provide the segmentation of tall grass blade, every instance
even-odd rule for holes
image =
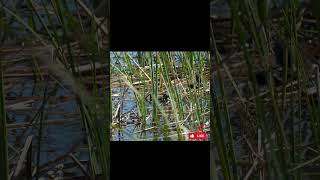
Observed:
[[[7,128],[6,116],[5,101],[4,90],[3,75],[2,58],[0,53],[0,138],[1,136],[0,145],[0,170],[0,179],[7,180],[8,178],[9,173],[8,164],[8,147]],[[0,52],[1,54],[1,50]]]

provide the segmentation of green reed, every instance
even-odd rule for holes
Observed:
[[[0,134],[1,138],[0,145],[0,154],[1,158],[0,165],[0,179],[4,179],[4,180],[8,179],[9,172],[8,165],[8,147],[7,130],[6,113],[5,104],[5,100],[3,76],[3,71],[1,55],[0,53]]]

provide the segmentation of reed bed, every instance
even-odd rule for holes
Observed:
[[[112,52],[112,81],[113,97],[118,99],[113,99],[113,117],[111,126],[112,128],[114,141],[123,140],[162,140],[166,141],[171,140],[188,140],[188,133],[197,131],[197,126],[204,125],[204,131],[209,132],[209,71],[208,67],[209,57],[209,52]]]
[[[319,7],[316,1],[306,1],[302,2],[294,1],[264,1],[248,0],[242,1],[228,0],[227,4],[229,8],[225,8],[228,15],[222,17],[212,12],[210,25],[211,29],[210,41],[212,50],[212,62],[211,66],[213,83],[212,131],[211,166],[211,179],[288,179],[319,179],[319,174],[319,101],[319,64],[318,13]],[[213,1],[212,5],[217,7],[211,9],[225,7],[218,1]]]
[[[23,134],[33,132],[28,129],[37,129],[37,144],[33,150],[37,155],[36,162],[32,163],[30,167],[26,167],[31,169],[35,178],[43,177],[50,166],[50,161],[43,165],[39,163],[41,159],[42,143],[44,124],[49,122],[44,120],[44,114],[48,114],[48,107],[57,102],[52,102],[52,96],[57,92],[57,88],[51,89],[47,88],[54,82],[57,86],[72,94],[77,105],[75,110],[76,116],[81,117],[81,121],[86,137],[87,147],[90,159],[85,165],[76,158],[73,154],[60,157],[60,161],[65,157],[70,157],[88,179],[109,179],[110,145],[110,134],[109,125],[111,117],[111,98],[108,73],[110,68],[109,63],[110,55],[107,51],[108,47],[107,37],[109,24],[107,20],[109,1],[83,1],[79,0],[71,1],[39,1],[29,0],[17,3],[13,1],[9,3],[2,0],[0,4],[1,38],[0,57],[4,57],[5,65],[0,66],[5,68],[5,77],[22,78],[31,77],[38,84],[42,84],[42,94],[39,98],[42,104],[27,127]],[[5,179],[14,172],[17,168],[11,160],[10,168],[6,170],[5,150],[7,141],[1,141],[1,163],[1,179]],[[29,104],[21,102],[11,107],[11,109],[27,109]],[[5,118],[1,118],[1,136],[6,139]],[[19,63],[28,64],[24,70],[18,69],[12,69]],[[5,117],[4,103],[1,103],[1,115]],[[6,98],[1,95],[1,102]],[[63,168],[60,164],[56,169]],[[59,162],[58,158],[52,164]],[[29,99],[29,103],[35,101]],[[70,153],[74,153],[71,149]]]

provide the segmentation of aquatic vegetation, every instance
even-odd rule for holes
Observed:
[[[209,71],[208,67],[209,57],[209,52],[112,52],[112,81],[113,97],[118,99],[113,99],[113,120],[112,124],[113,134],[113,140],[188,140],[188,133],[196,131],[198,126],[205,125],[205,131],[209,132]]]
[[[2,59],[0,55],[0,134],[1,138],[0,145],[0,154],[1,158],[0,167],[0,179],[8,179],[9,172],[8,165],[8,147],[7,132],[7,128],[5,104],[4,87],[3,78]]]
[[[17,6],[10,6],[15,4],[0,2],[1,16],[1,27],[8,27],[0,35],[4,42],[0,50],[0,56],[5,55],[5,63],[4,67],[7,73],[19,72],[18,77],[32,85],[27,88],[32,94],[26,97],[34,100],[20,102],[24,95],[16,96],[19,102],[12,105],[10,110],[23,110],[30,109],[30,114],[23,120],[24,130],[17,130],[20,137],[15,141],[20,142],[22,137],[29,134],[37,135],[36,145],[33,155],[37,155],[36,162],[32,164],[32,170],[37,178],[44,176],[47,171],[66,157],[71,157],[80,169],[88,172],[83,174],[92,180],[98,178],[109,179],[110,159],[110,132],[109,125],[111,117],[111,97],[109,83],[110,55],[107,51],[108,47],[107,39],[109,23],[106,18],[110,15],[100,9],[108,9],[109,1],[83,1],[79,0],[73,1],[40,1],[28,0],[26,4]],[[85,144],[90,160],[84,163],[76,160],[82,155],[77,148],[76,155],[74,151],[80,144],[72,144],[67,154],[50,161],[43,155],[47,147],[46,135],[48,129],[52,128],[55,121],[47,117],[59,117],[63,119],[62,128],[66,128],[70,126],[64,116],[70,112],[60,112],[60,116],[50,116],[51,110],[59,107],[63,108],[72,109],[74,114],[69,120],[83,126],[78,131],[86,137]],[[15,170],[12,164],[17,154],[13,154],[8,162],[3,155],[3,163],[11,164],[10,169],[2,167],[3,173]],[[2,137],[6,139],[5,124],[1,128]],[[20,127],[14,122],[10,122],[9,127]],[[14,34],[15,36],[12,43],[8,34]],[[2,148],[7,147],[6,141],[1,141]],[[6,123],[6,119],[1,119],[1,124]],[[13,88],[8,87],[9,94]],[[42,94],[35,98],[37,92]],[[9,84],[14,87],[15,81]],[[29,11],[23,11],[24,7]],[[5,154],[4,150],[1,155]]]
[[[213,96],[212,100],[213,106],[211,162],[211,178],[216,179],[310,179],[319,177],[317,163],[319,156],[319,91],[319,61],[318,56],[319,40],[315,38],[319,32],[315,18],[306,3],[299,3],[299,1],[281,1],[280,6],[270,10],[271,1],[264,1],[246,0],[242,2],[229,0],[227,9],[230,16],[226,19],[220,19],[213,14],[210,22],[211,30],[210,40],[212,51],[212,60]],[[310,23],[312,18],[314,23]],[[314,31],[310,31],[311,27]]]

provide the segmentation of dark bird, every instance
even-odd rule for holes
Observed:
[[[274,56],[271,56],[272,74],[274,85],[278,86],[282,84],[283,82],[282,77],[285,70],[286,62],[286,53],[288,54],[287,57],[287,63],[288,75],[290,78],[290,68],[294,67],[294,65],[293,60],[292,60],[290,51],[286,49],[285,43],[279,40],[274,43],[273,49],[274,53]],[[262,86],[267,85],[268,79],[268,73],[265,71],[260,71],[255,74],[258,85]]]
[[[261,72],[257,72],[255,75],[256,77],[256,81],[259,86],[263,86],[267,85],[268,81],[268,76],[267,72],[263,71],[259,71]],[[275,74],[273,74],[272,79],[273,77],[273,82],[275,86],[278,86],[282,84],[282,79],[280,78]]]
[[[160,103],[166,104],[169,100],[169,95],[166,93],[161,94],[163,95],[158,95],[158,99]],[[152,102],[152,96],[153,95],[149,94],[144,98],[147,100],[151,102]]]
[[[286,59],[286,51],[284,43],[280,41],[276,41],[274,46],[275,58],[276,64],[281,66],[284,70]],[[288,68],[292,67],[293,64],[290,51],[288,49]]]
[[[169,98],[170,97],[166,94],[168,93],[164,93],[162,96],[162,97],[159,98],[160,103],[164,103],[165,104],[168,102]]]

